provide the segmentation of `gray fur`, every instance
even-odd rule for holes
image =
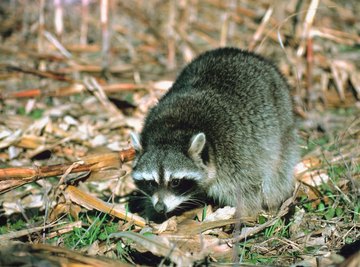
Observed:
[[[289,86],[273,64],[257,55],[234,48],[223,48],[207,52],[199,56],[182,71],[172,87],[149,113],[145,121],[140,140],[136,138],[137,152],[133,167],[134,177],[140,178],[142,173],[158,175],[155,192],[167,192],[172,179],[188,179],[196,181],[196,192],[205,192],[208,198],[212,198],[221,204],[239,207],[242,216],[254,215],[263,208],[276,209],[284,199],[290,196],[294,186],[293,169],[298,159],[295,124]],[[182,177],[172,177],[169,173],[185,174]],[[185,193],[192,196],[192,190]],[[169,177],[164,180],[165,172]]]

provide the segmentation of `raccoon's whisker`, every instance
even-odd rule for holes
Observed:
[[[202,200],[193,196],[192,196],[187,200],[184,202],[191,201],[200,201]]]
[[[207,202],[197,199],[189,199],[185,201],[181,204],[184,206],[185,205],[191,205],[195,204],[198,205],[202,205],[206,203]]]
[[[201,206],[205,204],[205,202],[199,201],[189,201],[188,204],[193,205],[194,204],[198,206]]]
[[[186,206],[182,207],[184,206],[180,206],[178,207],[174,210],[179,211],[186,211],[187,209],[187,207]]]
[[[203,201],[193,201],[195,202],[191,202],[199,206],[203,206],[207,203]]]
[[[189,194],[189,192],[193,191],[193,188],[191,188],[187,190],[180,194],[180,196],[183,196]],[[197,193],[197,192],[198,191],[193,192],[192,196],[195,192],[195,196]]]
[[[200,197],[199,199],[199,196],[196,194],[191,194],[190,198],[187,200],[197,200],[202,201]],[[181,194],[181,196],[185,195],[186,194]]]

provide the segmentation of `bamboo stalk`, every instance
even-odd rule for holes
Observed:
[[[63,19],[63,11],[62,0],[54,0],[55,11],[54,20],[56,34],[59,39],[60,40],[61,40],[63,33],[64,24]]]
[[[109,68],[109,50],[110,46],[109,27],[109,0],[101,0],[100,3],[100,17],[101,21],[102,37],[102,70],[105,71]]]
[[[306,46],[306,39],[309,38],[309,34],[315,18],[315,15],[317,11],[319,3],[319,0],[312,0],[309,7],[305,18],[302,35],[301,40],[302,38],[302,40],[299,47],[298,48],[297,52],[297,56],[300,57],[304,54]]]
[[[263,17],[260,25],[253,36],[252,40],[249,46],[249,50],[254,50],[257,43],[258,43],[262,36],[266,26],[269,22],[270,19],[273,12],[273,8],[274,7],[270,6]]]
[[[171,70],[175,69],[176,65],[176,46],[175,35],[176,13],[177,7],[176,5],[177,1],[173,0],[169,1],[169,12],[167,28],[167,32],[168,40],[167,44],[168,50],[167,63],[167,67],[170,71]]]
[[[86,45],[87,43],[88,28],[89,14],[89,0],[82,0],[81,12],[82,14],[81,18],[80,35],[80,44],[82,45]]]
[[[306,49],[307,47],[306,60],[306,82],[307,100],[309,108],[312,108],[313,101],[312,97],[313,81],[313,63],[314,59],[313,54],[313,42],[311,37],[310,36],[307,40],[307,44]]]

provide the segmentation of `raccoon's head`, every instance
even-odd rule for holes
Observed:
[[[197,133],[189,140],[187,152],[185,152],[170,146],[162,146],[143,149],[139,139],[136,135],[132,134],[131,139],[136,152],[136,157],[133,164],[132,176],[136,185],[150,200],[155,210],[159,213],[165,214],[173,211],[181,205],[191,204],[198,199],[196,197],[203,194],[202,184],[208,175],[206,165],[201,156],[205,146],[206,140],[204,133]]]

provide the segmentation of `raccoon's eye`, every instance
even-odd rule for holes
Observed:
[[[173,188],[175,188],[179,186],[180,184],[180,179],[172,179],[170,183],[170,186]]]

